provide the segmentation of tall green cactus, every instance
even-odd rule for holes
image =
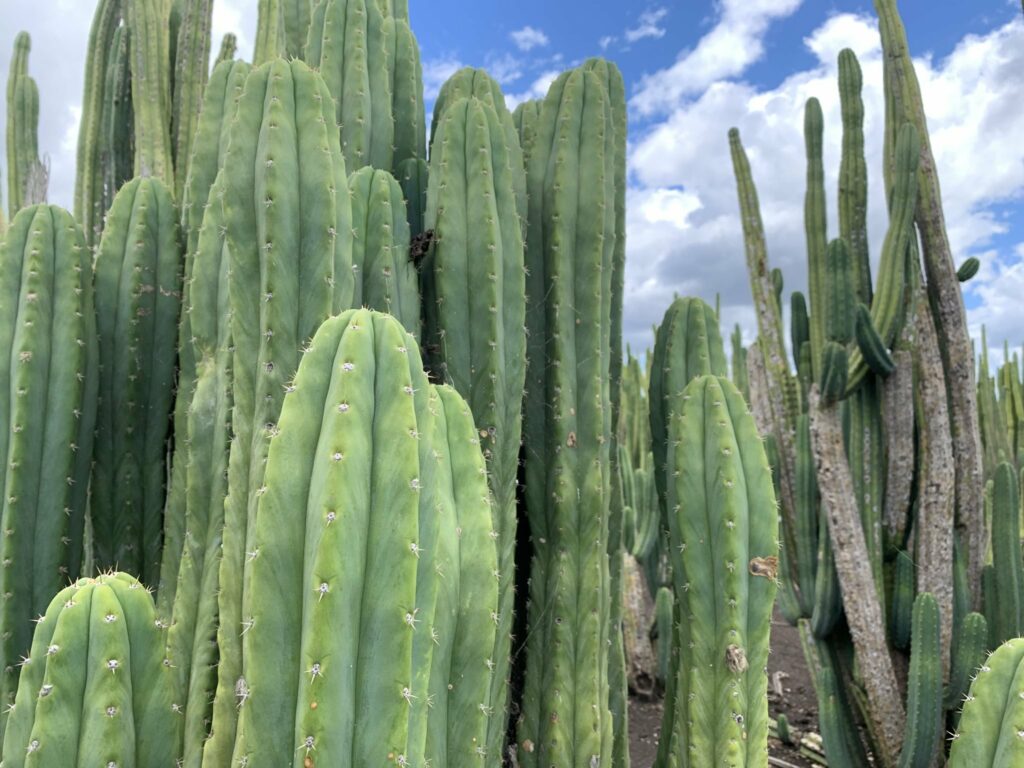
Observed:
[[[423,95],[423,74],[419,46],[407,21],[388,17],[384,23],[384,39],[389,46],[387,59],[390,70],[390,86],[392,97],[392,112],[394,123],[394,147],[393,166],[395,175],[398,175],[403,163],[413,158],[427,160],[425,110]]]
[[[194,520],[186,526],[186,480],[190,444],[202,440],[196,433],[189,436],[189,408],[196,388],[198,347],[209,353],[218,348],[208,337],[203,344],[193,333],[192,320],[195,305],[213,309],[226,327],[228,307],[217,308],[216,301],[219,269],[207,267],[212,262],[221,264],[223,233],[207,233],[203,249],[200,244],[205,214],[211,209],[219,227],[223,220],[219,195],[210,201],[211,188],[223,162],[232,118],[250,68],[247,63],[231,61],[215,66],[204,94],[204,103],[196,131],[196,141],[182,204],[185,256],[181,314],[178,339],[178,371],[173,430],[176,436],[167,505],[165,511],[164,540],[157,606],[161,616],[169,616],[177,587],[179,567],[185,545],[186,528],[199,541],[205,540],[205,526]],[[204,279],[196,280],[196,261],[202,251]],[[217,324],[208,316],[202,316],[198,322]]]
[[[4,595],[0,617],[3,674],[0,693],[4,706],[13,703],[18,674],[17,660],[29,651],[33,619],[42,613],[54,593],[80,572],[97,394],[97,349],[91,258],[81,230],[68,212],[54,206],[39,205],[23,209],[13,220],[0,249],[0,349],[8,350],[0,356],[0,462],[0,505],[3,534],[0,538],[0,594]]]
[[[611,424],[610,349],[615,239],[615,131],[608,92],[596,72],[582,68],[563,74],[552,86],[544,102],[529,167],[528,306],[528,394],[524,417],[526,502],[534,553],[531,576],[525,689],[518,738],[520,766],[607,764],[611,761],[613,739],[609,701],[609,567],[606,546],[609,525]]]
[[[353,294],[351,251],[351,211],[344,160],[334,134],[330,95],[323,80],[303,62],[277,60],[254,69],[247,78],[230,131],[223,170],[223,210],[228,266],[232,355],[232,432],[218,602],[218,644],[220,656],[211,738],[205,746],[205,759],[228,765],[237,714],[236,684],[241,675],[241,639],[248,600],[243,598],[244,574],[250,566],[257,502],[262,492],[266,453],[290,378],[296,370],[301,350],[325,318],[350,306]],[[313,152],[322,160],[314,164],[302,160]]]
[[[410,230],[410,234],[413,239],[420,237],[424,232],[426,227],[425,222],[427,199],[428,175],[429,171],[427,161],[422,158],[410,158],[400,163],[396,171],[396,177],[402,188]],[[414,258],[418,254],[411,254]],[[426,254],[419,254],[420,258]]]
[[[161,0],[124,0],[126,21],[130,31],[132,60],[132,96],[135,130],[135,176],[156,176],[170,188],[174,189],[173,147],[171,133],[171,74],[166,3]]]
[[[224,33],[218,54],[215,60],[214,66],[225,61],[230,61],[234,60],[237,52],[237,36],[233,33]]]
[[[993,643],[998,644],[1019,636],[1024,630],[1024,568],[1022,562],[1020,536],[1020,519],[1021,515],[1020,496],[1016,471],[1011,464],[1004,462],[997,467],[989,490],[992,532],[991,543],[995,591],[991,596],[987,595],[985,609]]]
[[[667,453],[667,507],[672,537],[673,571],[680,616],[678,669],[673,707],[667,709],[661,732],[674,735],[670,758],[662,764],[767,766],[767,654],[778,554],[776,501],[767,456],[750,412],[734,385],[725,377],[701,376],[687,385],[678,408],[668,415],[670,449]]]
[[[367,165],[385,170],[393,168],[395,128],[388,56],[396,47],[388,35],[395,35],[394,26],[386,27],[385,20],[376,0],[320,0],[313,11],[304,59],[324,77],[336,109],[335,122],[340,128],[340,143],[347,167],[351,173]]]
[[[153,602],[143,585],[124,573],[113,573],[92,579],[81,579],[57,593],[36,626],[3,743],[3,765],[19,767],[28,766],[52,767],[82,765],[174,767],[181,719],[172,669],[164,662],[164,627],[156,618]]]
[[[101,570],[116,567],[154,585],[158,582],[161,556],[162,517],[166,492],[168,439],[174,388],[175,356],[181,295],[181,248],[177,210],[170,191],[158,179],[136,179],[122,187],[111,207],[95,262],[95,290],[100,376],[93,472],[90,487],[90,508],[96,563]]]
[[[914,602],[911,637],[912,647],[908,682],[906,727],[900,759],[900,768],[929,768],[933,763],[941,741],[942,707],[942,681],[943,677],[939,628],[939,607],[934,597],[928,593],[921,593]]]
[[[171,112],[171,137],[175,168],[175,199],[180,201],[184,193],[205,89],[210,69],[211,42],[210,29],[212,22],[213,0],[188,0],[182,3],[181,19],[176,40],[172,38],[171,43],[174,47],[174,70]]]
[[[328,764],[469,765],[479,761],[486,732],[486,701],[497,604],[496,563],[483,461],[468,408],[454,390],[432,388],[423,371],[414,339],[391,317],[358,309],[327,321],[318,331],[300,365],[271,446],[254,542],[250,604],[238,735],[232,762],[257,767],[304,761]],[[321,414],[312,426],[308,414]]]
[[[8,74],[6,97],[7,131],[6,136],[8,179],[8,197],[9,215],[12,220],[20,209],[45,200],[45,186],[41,191],[36,187],[46,179],[39,178],[42,166],[39,156],[38,144],[39,94],[35,80],[28,75],[28,61],[31,44],[28,32],[19,32],[15,39],[13,53]]]
[[[979,670],[971,685],[950,751],[949,768],[994,768],[1020,764],[1024,757],[1024,740],[1020,735],[1020,724],[1024,706],[1024,637],[1007,641],[991,654]]]
[[[392,314],[419,340],[420,332],[420,298],[417,271],[409,256],[410,235],[402,189],[388,171],[365,167],[353,173],[348,181],[352,210],[352,260],[354,276],[354,291],[353,304]]]
[[[496,111],[480,99],[470,97],[451,102],[441,118],[432,146],[425,228],[434,231],[435,243],[422,267],[426,324],[425,344],[431,367],[468,400],[479,429],[493,494],[499,561],[499,600],[497,645],[494,650],[494,686],[489,701],[495,711],[487,742],[488,753],[500,755],[507,727],[508,690],[514,607],[515,559],[517,520],[517,480],[521,439],[526,347],[524,245],[514,189],[513,153]]]

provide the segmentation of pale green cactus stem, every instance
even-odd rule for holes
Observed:
[[[423,93],[423,74],[419,47],[415,37],[407,22],[399,19],[387,18],[384,23],[384,38],[389,47],[387,59],[390,70],[390,85],[392,96],[392,110],[394,125],[394,151],[393,164],[394,172],[397,177],[403,164],[413,158],[427,160],[425,111]]]
[[[6,98],[7,128],[6,138],[8,177],[8,198],[9,214],[12,219],[21,208],[44,201],[46,196],[44,167],[39,158],[38,142],[39,94],[35,80],[28,75],[28,61],[31,43],[28,33],[22,31],[15,37],[14,50],[8,73]]]
[[[124,0],[126,9],[125,15],[131,38],[132,101],[134,112],[135,136],[135,176],[154,176],[164,182],[169,188],[174,189],[173,145],[171,135],[171,83],[169,46],[166,8],[163,0]]]
[[[29,651],[33,620],[42,613],[54,594],[80,572],[96,409],[98,365],[91,257],[82,232],[69,213],[55,206],[38,205],[23,209],[13,220],[0,247],[0,351],[0,454],[0,500],[3,534],[0,538],[0,594],[4,595],[0,617],[3,674],[0,683],[0,702],[5,707],[13,704],[19,669],[17,661]]]
[[[177,47],[175,52],[171,118],[171,137],[175,168],[175,200],[182,201],[193,151],[193,145],[210,68],[211,42],[210,31],[212,23],[213,0],[187,0],[181,13],[181,19],[176,40],[170,42]]]
[[[156,619],[153,601],[142,584],[124,573],[109,573],[93,579],[81,579],[57,593],[37,623],[12,712],[9,717],[3,745],[3,765],[17,768],[85,765],[175,768],[182,720],[173,672],[164,655],[165,626]]]
[[[1024,714],[1024,637],[1007,641],[991,654],[978,671],[970,687],[956,733],[953,738],[948,764],[949,768],[993,768],[1018,765],[1024,760],[1024,739],[1021,735],[1021,718]]]
[[[102,570],[117,567],[155,586],[159,579],[163,514],[168,470],[166,466],[174,389],[175,358],[181,297],[182,248],[176,207],[171,192],[158,179],[139,178],[127,183],[118,193],[109,212],[94,266],[99,346],[100,381],[93,471],[90,486],[90,512],[96,565]]]

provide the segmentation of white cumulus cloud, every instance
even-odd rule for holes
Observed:
[[[668,14],[668,8],[660,7],[645,12],[641,14],[636,25],[625,30],[624,37],[628,43],[633,43],[646,38],[661,38],[667,33],[661,23]]]
[[[518,30],[511,32],[510,37],[518,48],[523,51],[529,51],[535,48],[548,45],[549,41],[548,36],[541,30],[530,26],[526,26]]]

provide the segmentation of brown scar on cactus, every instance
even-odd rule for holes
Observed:
[[[760,576],[765,577],[773,581],[776,580],[778,569],[778,557],[774,556],[768,557],[756,557],[752,559],[749,564],[749,573],[754,576]]]
[[[745,652],[743,648],[734,644],[730,644],[726,649],[725,658],[726,664],[730,671],[736,674],[740,674],[744,672],[748,669],[748,664]]]

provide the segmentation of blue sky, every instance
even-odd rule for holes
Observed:
[[[626,335],[634,348],[643,348],[674,293],[700,295],[710,302],[720,294],[724,330],[739,321],[749,341],[754,329],[725,131],[739,125],[759,184],[772,264],[785,269],[788,292],[805,286],[802,219],[803,178],[802,105],[810,95],[821,99],[826,115],[826,160],[831,237],[835,235],[835,190],[839,135],[834,56],[846,45],[856,50],[864,67],[871,197],[869,230],[876,258],[886,217],[880,187],[881,59],[870,0],[668,0],[624,3],[605,0],[521,0],[518,4],[461,0],[410,0],[412,25],[422,48],[428,96],[460,65],[485,66],[500,80],[509,102],[543,95],[553,74],[591,55],[607,55],[623,69],[630,98],[630,163]],[[965,293],[973,330],[986,323],[992,345],[1024,343],[1024,77],[1024,22],[1018,0],[900,0],[921,80],[956,259],[979,255],[984,267]],[[41,145],[53,163],[52,202],[70,204],[84,49],[94,3],[83,0],[0,0],[5,23],[0,48],[0,77],[5,78],[14,31],[28,28],[34,41],[30,70],[39,82],[42,102]],[[257,0],[215,0],[214,33],[238,32],[244,56],[251,51]]]

